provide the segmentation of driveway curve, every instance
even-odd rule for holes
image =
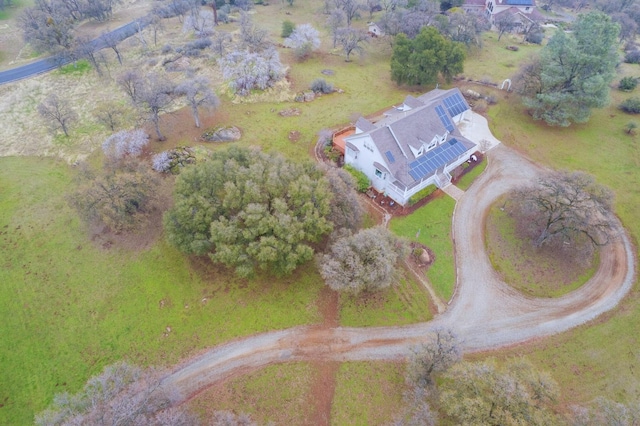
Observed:
[[[311,326],[299,327],[241,338],[211,349],[200,356],[177,367],[165,378],[164,383],[178,389],[177,403],[188,398],[216,382],[271,364],[295,361],[395,360],[405,357],[412,346],[423,341],[427,333],[437,328],[445,327],[454,330],[460,338],[463,349],[468,352],[492,349],[558,333],[580,325],[615,307],[630,290],[635,276],[635,257],[634,250],[621,224],[617,223],[618,239],[602,249],[600,265],[594,276],[578,290],[557,299],[542,299],[525,296],[502,282],[491,266],[484,248],[484,222],[488,209],[495,200],[513,188],[536,179],[544,170],[506,146],[500,145],[488,152],[488,168],[458,202],[453,221],[458,282],[456,293],[448,310],[431,321],[407,326],[362,328],[323,328]]]

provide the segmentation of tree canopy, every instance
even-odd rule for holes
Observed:
[[[465,362],[454,365],[444,376],[444,380],[440,386],[440,406],[456,424],[509,425],[525,424],[530,425],[547,425],[556,423],[548,405],[558,396],[558,387],[549,374],[537,371],[529,361],[518,358],[509,361],[505,366],[499,367],[494,358],[481,362]]]
[[[463,72],[463,63],[466,55],[464,45],[450,40],[441,34],[433,27],[429,26],[421,29],[419,34],[412,40],[402,33],[396,37],[391,60],[391,75],[393,80],[400,84],[420,85],[436,83],[441,75],[448,83],[457,74]]]
[[[604,245],[611,239],[613,232],[612,215],[610,211],[614,195],[609,189],[595,182],[594,177],[582,172],[557,172],[540,179],[537,184],[518,189],[511,195],[516,207],[516,219],[522,224],[526,224],[526,230],[536,247],[556,242],[563,243],[577,242],[581,236],[594,245]]]
[[[329,253],[324,255],[320,260],[320,271],[327,284],[334,290],[343,291],[356,294],[366,291],[375,291],[388,287],[393,284],[397,263],[406,253],[405,244],[384,227],[377,227],[362,230],[355,235],[341,238],[333,244]]]
[[[608,102],[609,85],[615,76],[615,67],[618,61],[618,55],[616,51],[619,25],[613,22],[610,17],[600,12],[594,12],[584,15],[580,15],[575,24],[573,34],[568,34],[563,31],[558,31],[543,49],[540,56],[538,66],[529,66],[528,71],[537,70],[537,75],[522,74],[521,78],[536,81],[535,85],[528,83],[520,87],[526,87],[526,91],[521,91],[524,104],[530,109],[534,119],[543,120],[551,125],[569,126],[573,122],[580,123],[588,121],[591,108],[599,108],[605,106]]]
[[[281,274],[291,273],[298,265],[311,259],[314,251],[310,244],[317,241],[333,228],[328,218],[331,208],[332,195],[328,182],[316,166],[308,163],[296,164],[276,155],[271,155],[255,150],[233,147],[227,150],[215,152],[209,160],[184,170],[176,181],[175,206],[165,214],[164,224],[168,240],[183,252],[198,255],[208,254],[212,260],[234,268],[241,277],[251,275],[257,268]]]

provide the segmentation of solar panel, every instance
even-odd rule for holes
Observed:
[[[533,5],[533,1],[531,0],[507,0],[506,3],[506,4],[511,5]]]
[[[394,163],[395,161],[395,159],[391,151],[386,151],[385,154],[388,159],[391,163]]]
[[[456,93],[444,99],[444,103],[450,116],[454,117],[469,109],[467,104],[459,93]]]
[[[443,125],[447,130],[447,131],[452,132],[454,129],[453,125],[441,105],[437,105],[435,109]]]
[[[426,161],[415,161],[410,164],[410,169],[409,174],[417,181],[422,179],[435,173],[436,170],[447,164],[465,152],[465,147],[455,139],[451,139],[451,140],[438,146],[425,154],[421,159],[426,159]]]

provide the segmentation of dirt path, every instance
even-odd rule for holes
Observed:
[[[176,386],[184,400],[207,386],[248,369],[259,368],[269,364],[297,361],[393,360],[405,358],[409,348],[422,340],[427,332],[437,327],[449,327],[459,335],[464,350],[469,352],[492,349],[558,333],[582,324],[615,307],[631,288],[635,275],[635,253],[624,230],[619,224],[619,239],[602,250],[600,266],[593,278],[576,291],[557,299],[538,299],[524,296],[503,283],[492,269],[484,249],[483,226],[487,210],[493,201],[512,188],[535,178],[543,170],[511,149],[500,145],[489,152],[489,167],[457,203],[453,224],[458,270],[458,284],[456,294],[447,311],[429,322],[406,326],[365,328],[319,327],[299,327],[241,338],[212,349],[196,359],[192,359],[177,367],[165,380],[168,385]]]

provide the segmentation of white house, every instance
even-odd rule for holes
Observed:
[[[523,14],[524,16],[533,14],[536,9],[535,0],[486,0],[485,14],[490,21],[494,22],[495,16],[503,12],[509,11],[513,14],[516,13]]]
[[[385,118],[375,123],[361,117],[355,124],[355,134],[345,138],[345,163],[350,165],[366,174],[377,191],[384,193],[401,205],[405,205],[411,196],[432,183],[439,187],[447,186],[451,180],[450,171],[469,159],[470,155],[476,150],[476,145],[462,136],[456,126],[470,114],[470,108],[458,88],[447,90],[437,89],[417,97],[407,96],[402,105],[393,108],[385,113]]]
[[[376,37],[381,37],[385,35],[384,31],[382,30],[378,24],[373,22],[370,22],[366,25],[368,25],[368,33]]]

